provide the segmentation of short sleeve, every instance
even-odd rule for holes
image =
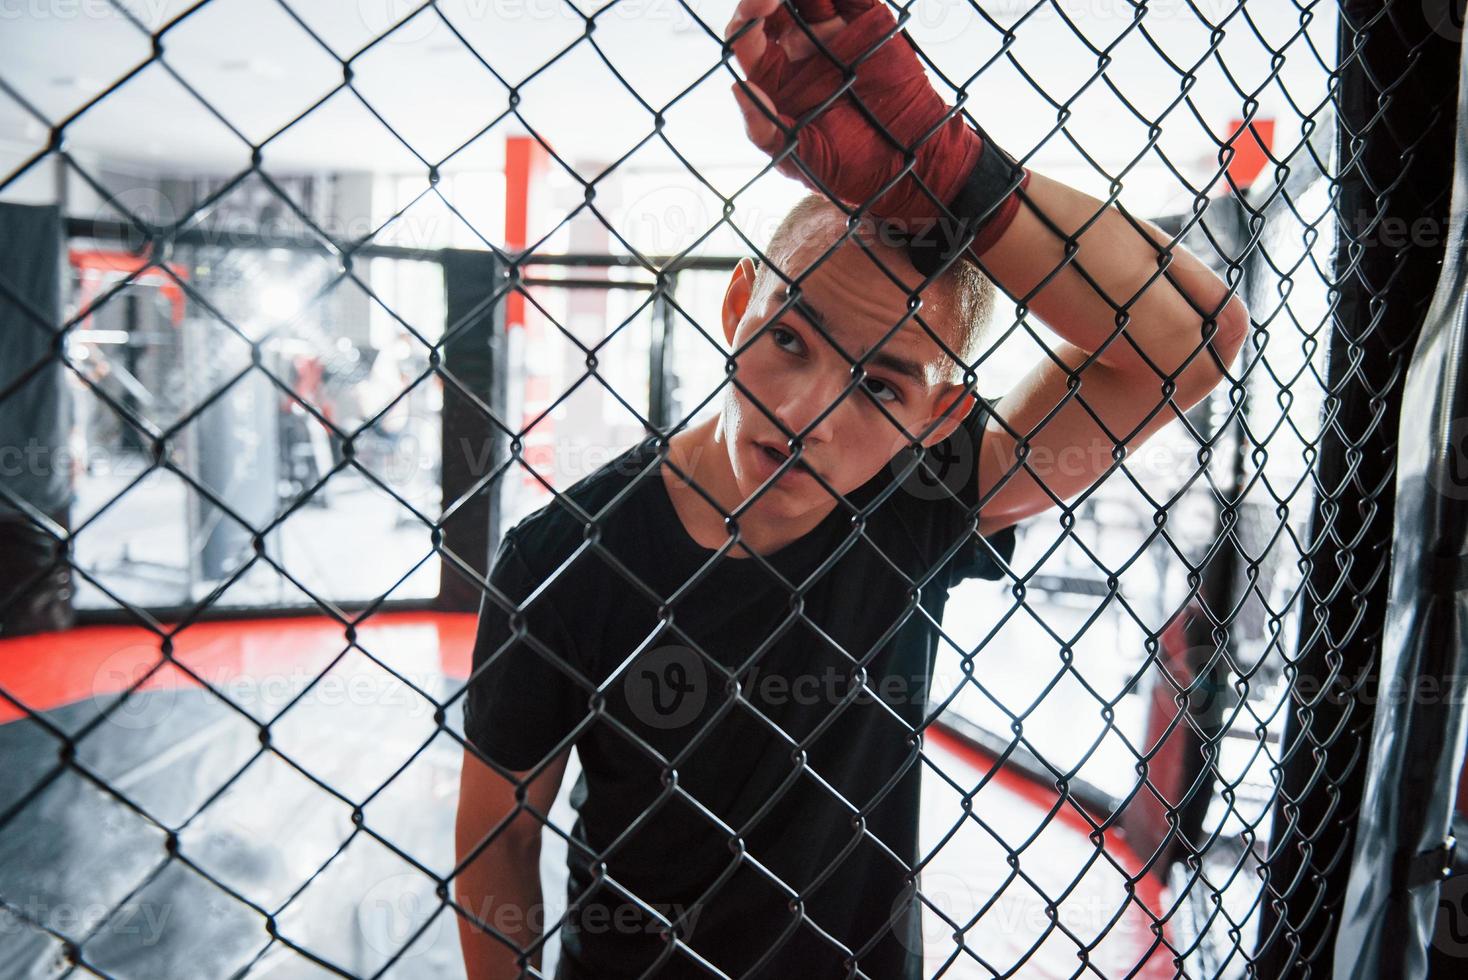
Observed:
[[[521,771],[534,767],[560,743],[586,714],[589,691],[581,686],[570,671],[577,669],[578,660],[572,639],[554,599],[555,588],[545,590],[528,605],[524,599],[539,587],[543,579],[529,568],[513,530],[503,537],[488,580],[519,608],[520,630],[514,629],[511,613],[486,592],[481,602],[463,710],[465,738],[489,758],[508,770]],[[557,666],[552,657],[565,663]]]
[[[955,499],[947,499],[943,505],[952,522],[942,522],[951,528],[948,539],[939,544],[946,549],[960,535],[965,541],[950,560],[950,585],[969,578],[997,580],[1005,576],[1005,566],[1010,563],[1016,546],[1017,525],[1013,525],[983,537],[967,527],[967,516],[979,505],[978,470],[985,427],[991,414],[992,402],[975,391],[978,401],[946,441],[953,442],[963,439],[971,450],[958,445],[951,446],[947,457],[965,461],[961,479],[956,477]]]

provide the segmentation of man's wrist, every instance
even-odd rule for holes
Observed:
[[[973,236],[965,250],[964,259],[980,256],[1000,238],[1018,213],[1020,202],[1019,190],[1028,183],[1030,172],[984,133],[983,148],[978,160],[947,206],[947,213],[910,229],[906,241],[908,254],[917,270],[925,276],[933,276]]]

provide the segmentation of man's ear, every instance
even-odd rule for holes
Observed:
[[[932,414],[922,426],[925,427],[936,422],[936,428],[922,442],[925,447],[934,446],[947,438],[977,404],[977,397],[970,391],[965,390],[964,384],[950,382],[944,385],[934,397]],[[941,413],[957,400],[960,402],[945,418]]]
[[[752,296],[756,272],[756,266],[753,259],[747,256],[742,257],[732,272],[723,301],[722,312],[722,324],[726,340],[731,349],[738,324],[742,321]]]

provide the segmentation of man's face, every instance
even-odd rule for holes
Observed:
[[[737,353],[735,376],[748,394],[732,383],[725,389],[722,426],[735,478],[746,499],[781,465],[766,446],[788,455],[786,429],[804,440],[800,462],[817,472],[832,489],[844,495],[864,484],[916,437],[928,446],[944,440],[974,403],[961,386],[946,381],[954,362],[912,316],[892,330],[908,311],[908,294],[922,279],[896,252],[873,249],[905,286],[898,286],[856,243],[849,241],[818,262],[827,242],[798,245],[782,269],[791,280],[817,262],[800,283],[802,306],[787,301],[787,283],[771,269],[755,293],[753,260],[745,259],[733,274],[724,300],[723,321],[726,338]],[[766,489],[752,509],[768,516],[792,518],[816,509],[828,512],[836,499],[797,463]],[[956,325],[951,299],[934,285],[924,292],[921,313],[926,325],[952,348]],[[877,351],[864,362],[865,377],[854,383],[851,364],[872,348]],[[937,417],[960,396],[962,402],[942,420]],[[812,312],[819,317],[829,339],[811,322]]]

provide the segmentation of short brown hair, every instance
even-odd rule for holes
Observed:
[[[997,289],[989,278],[972,263],[960,260],[953,263],[926,288],[948,293],[954,300],[958,323],[944,339],[963,363],[949,362],[949,379],[961,384],[965,364],[970,364],[979,356],[996,300]],[[782,269],[788,269],[796,246],[809,236],[808,225],[821,221],[829,232],[828,242],[836,239],[847,228],[847,216],[825,195],[813,192],[804,196],[790,208],[772,234],[764,251],[766,256]],[[862,233],[874,225],[874,219],[863,217],[863,225],[851,238],[862,236],[876,252],[888,238],[880,237],[874,243],[872,235]],[[767,263],[759,263],[753,290],[758,291],[767,274]],[[899,250],[896,246],[888,245],[886,259]]]

